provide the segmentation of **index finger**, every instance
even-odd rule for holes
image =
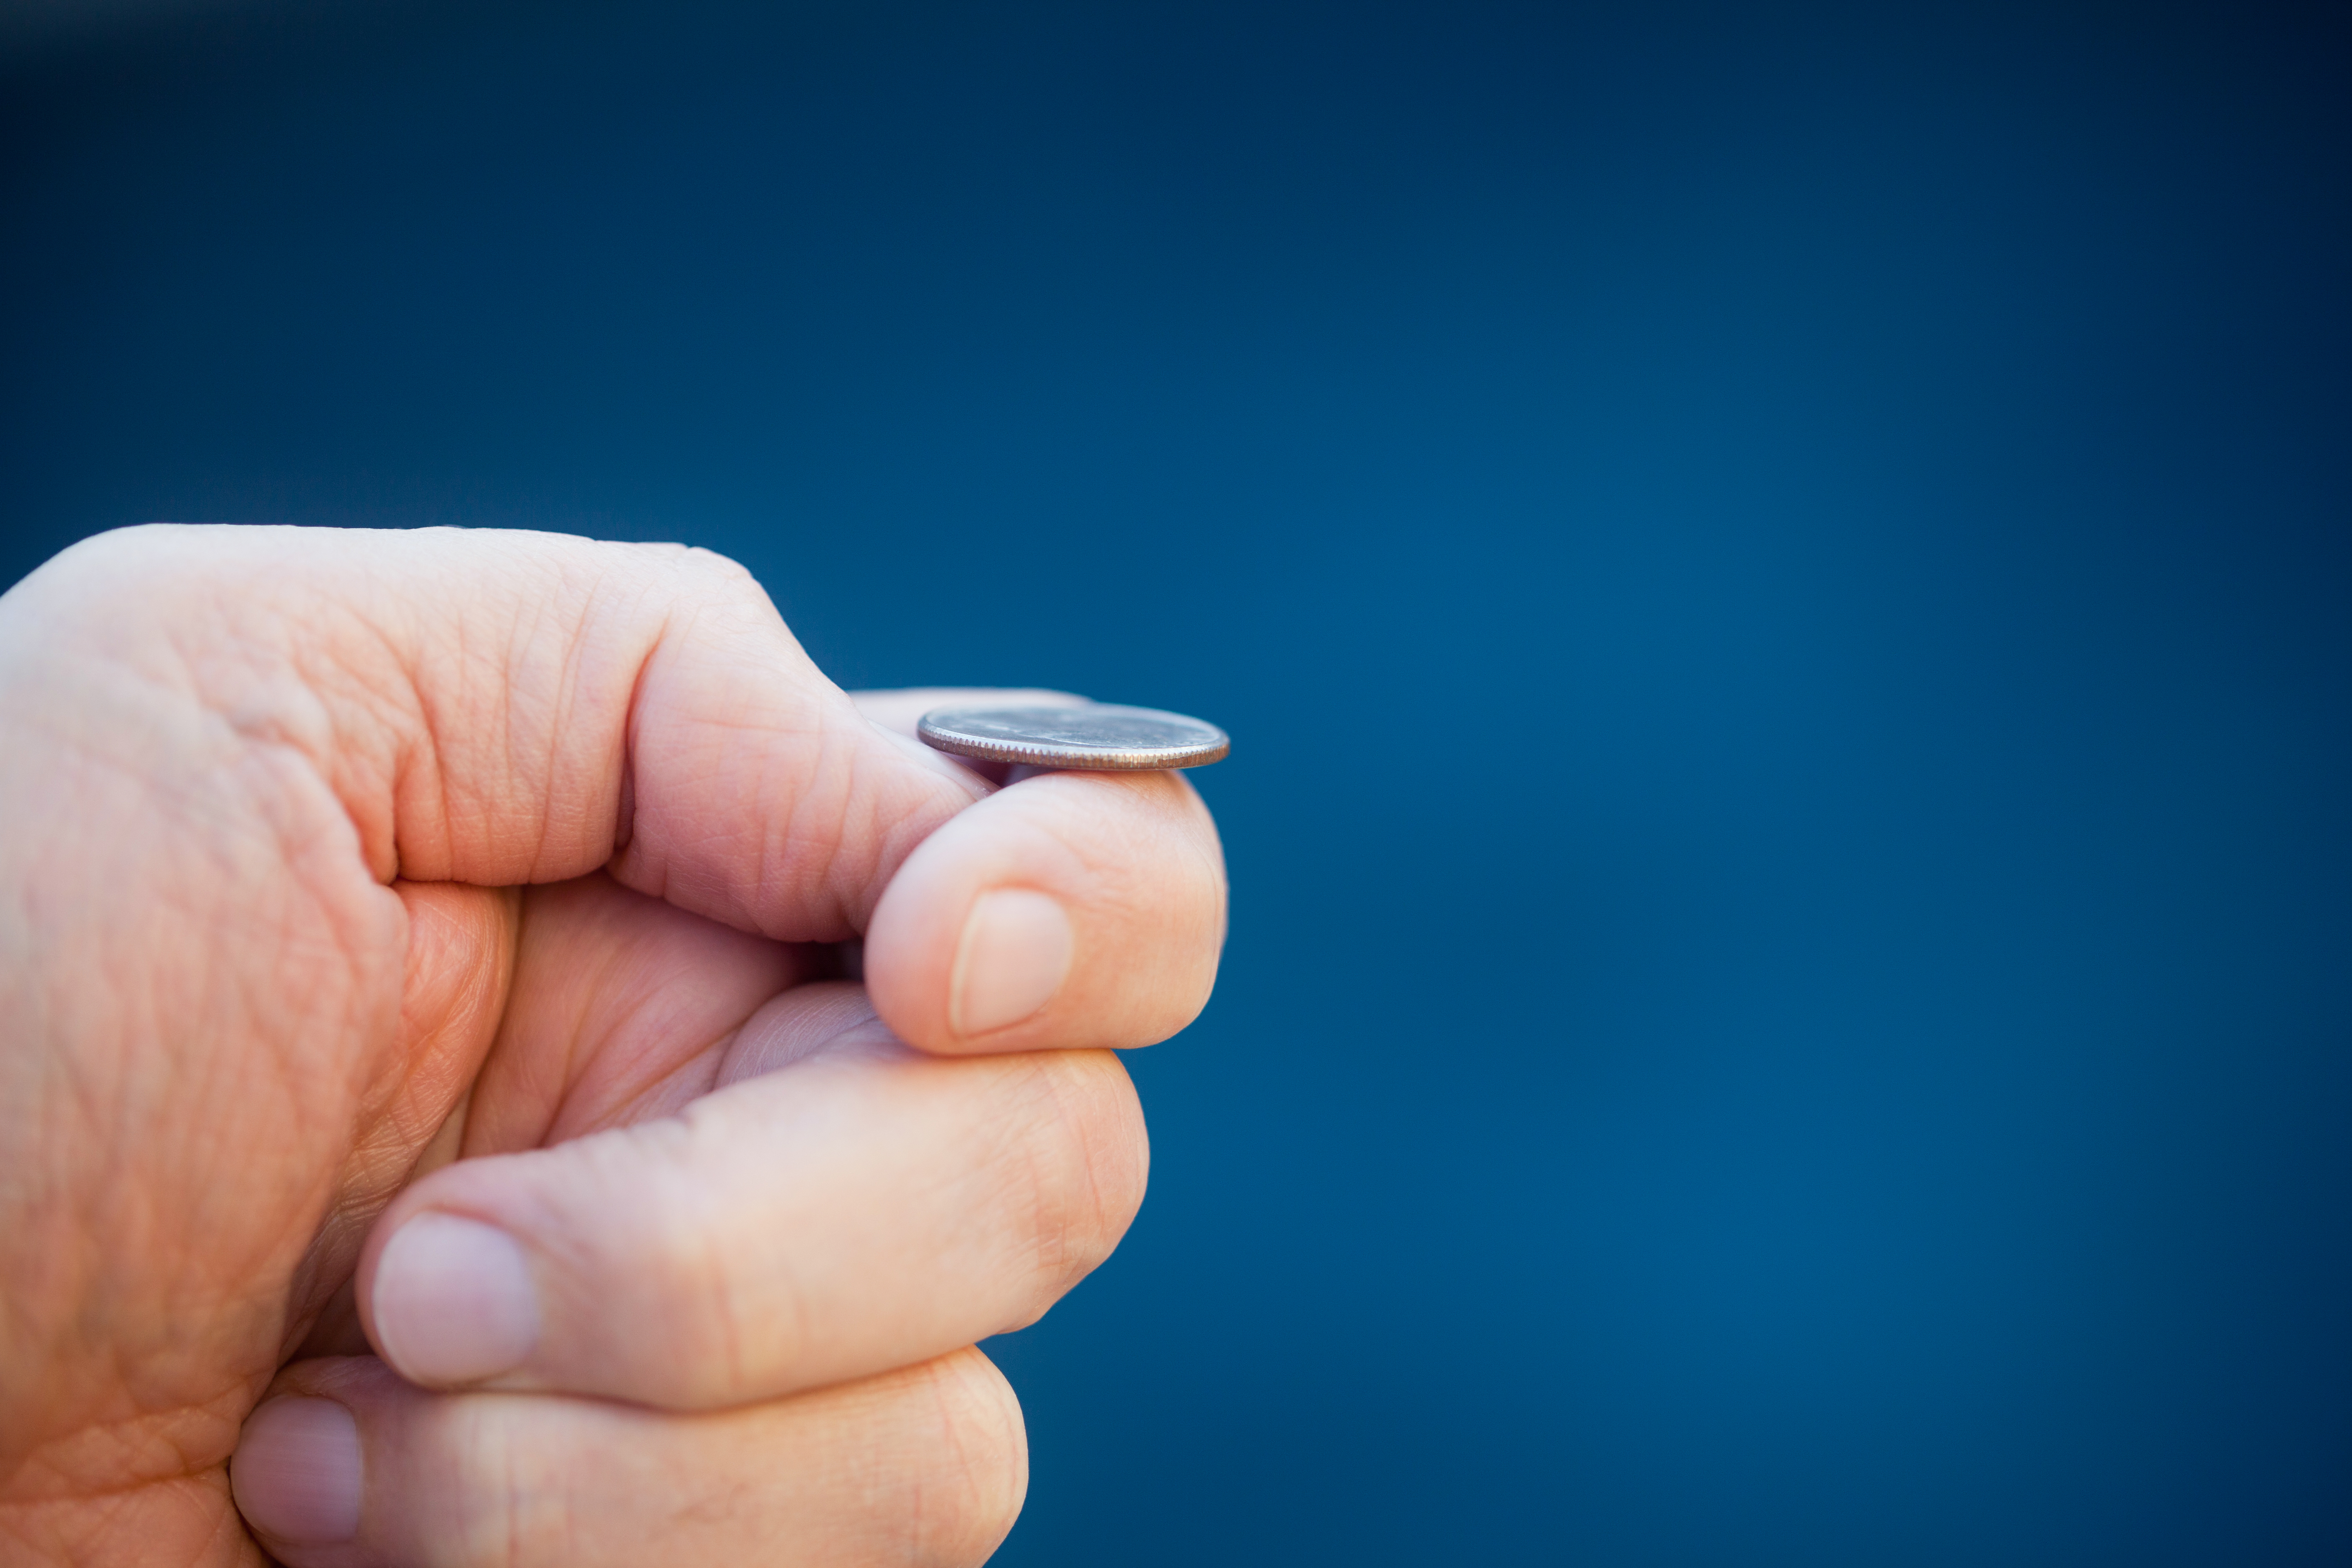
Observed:
[[[141,777],[171,778],[192,808],[260,818],[283,843],[327,852],[339,907],[351,908],[395,879],[493,886],[565,880],[606,865],[625,886],[782,941],[841,941],[862,931],[891,874],[918,842],[989,790],[982,778],[864,718],[805,656],[756,582],[735,563],[701,551],[522,532],[154,526],[103,535],[68,550],[10,591],[0,634],[34,689],[71,693],[48,703],[47,722],[70,742]]]
[[[1167,1038],[1197,1016],[1213,986],[1225,929],[1227,889],[1221,849],[1212,816],[1181,773],[1021,771],[1024,776],[946,823],[907,858],[881,899],[865,942],[864,973],[877,1011],[902,1039],[937,1052],[1144,1046]],[[1080,702],[1065,692],[937,689],[853,694],[862,711],[911,736],[919,714],[933,707],[971,701],[992,706]]]

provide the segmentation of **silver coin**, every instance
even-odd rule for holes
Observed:
[[[1188,768],[1213,763],[1228,755],[1230,741],[1223,731],[1202,721],[1162,710],[1106,704],[1068,707],[943,708],[924,714],[917,726],[920,740],[939,750],[982,760],[1058,769],[1118,771]]]

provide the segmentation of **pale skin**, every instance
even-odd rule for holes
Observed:
[[[1148,1158],[1141,1112],[1114,1049],[1181,1030],[1207,999],[1224,929],[1224,873],[1213,823],[1180,774],[1042,773],[1008,784],[910,739],[930,693],[844,694],[815,669],[749,576],[708,553],[530,534],[152,528],[88,541],[0,596],[0,1561],[9,1564],[557,1565],[980,1563],[1011,1529],[1027,1482],[1021,1411],[974,1341],[1033,1321],[1112,1250],[1141,1202]],[[863,984],[846,977],[841,944],[863,938]]]

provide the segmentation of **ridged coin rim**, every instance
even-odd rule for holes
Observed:
[[[992,708],[964,706],[934,710],[923,715],[917,724],[918,737],[935,749],[977,760],[1080,771],[1160,771],[1209,765],[1230,754],[1230,740],[1221,729],[1192,716],[1159,710],[1115,704],[1097,704],[1079,710],[1098,710],[1164,721],[1203,729],[1214,738],[1193,745],[1100,749],[1068,746],[1027,745],[956,731],[954,721],[1037,710],[1045,705],[1025,704]]]

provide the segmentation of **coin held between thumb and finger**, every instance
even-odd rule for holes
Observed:
[[[1080,706],[949,707],[924,713],[918,724],[918,737],[937,750],[980,760],[1054,769],[1093,771],[1140,771],[1192,768],[1215,763],[1229,754],[1230,740],[1221,729],[1189,716],[1156,710],[1109,704]]]

